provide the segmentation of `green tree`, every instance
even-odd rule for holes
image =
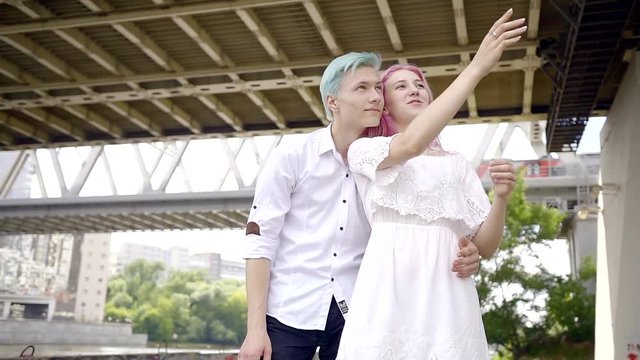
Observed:
[[[140,304],[145,302],[157,295],[158,283],[165,269],[164,264],[160,262],[149,262],[141,259],[133,262],[126,267],[121,277],[124,281],[126,285],[126,291],[133,300],[134,304]]]
[[[149,341],[170,341],[174,332],[174,323],[171,317],[170,309],[173,307],[169,299],[163,298],[158,300],[155,305],[149,304],[142,304],[136,311],[133,320],[133,331],[137,333],[147,333]]]
[[[548,315],[547,320],[548,327],[557,326],[565,341],[576,343],[593,341],[594,337],[595,323],[595,296],[587,292],[584,283],[595,277],[595,264],[593,258],[589,257],[582,262],[581,269],[577,279],[568,278],[558,280],[556,286],[549,290],[549,298],[547,302]]]
[[[201,283],[209,281],[208,277],[204,271],[195,270],[191,271],[172,271],[169,276],[163,287],[163,291],[168,295],[176,293],[190,295],[194,289],[194,284]]]
[[[504,236],[498,253],[491,259],[484,261],[477,277],[477,286],[483,313],[483,318],[488,340],[491,344],[497,344],[500,357],[519,359],[537,353],[548,345],[562,340],[581,341],[588,340],[593,331],[593,325],[586,314],[594,309],[593,304],[581,283],[564,276],[558,276],[550,273],[542,264],[538,251],[544,247],[548,247],[558,234],[564,215],[555,209],[550,209],[540,204],[527,202],[523,175],[521,171],[509,200]]]
[[[154,341],[210,343],[239,346],[246,333],[246,300],[244,292],[244,282],[236,280],[219,280],[212,283],[203,271],[175,271],[170,273],[164,282],[157,283],[162,277],[164,269],[162,263],[153,263],[139,260],[126,267],[122,274],[112,278],[108,284],[108,293],[105,314],[106,321],[133,322],[134,331],[148,334],[149,340]]]

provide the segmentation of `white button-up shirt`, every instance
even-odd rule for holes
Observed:
[[[339,304],[343,301],[349,303],[359,268],[370,233],[370,228],[352,176],[335,147],[329,127],[312,132],[304,142],[289,146],[280,146],[272,153],[258,178],[254,200],[248,220],[259,225],[260,235],[249,234],[246,239],[247,248],[245,258],[266,258],[272,261],[267,306],[267,314],[294,328],[310,330],[324,330],[331,301],[334,296]]]

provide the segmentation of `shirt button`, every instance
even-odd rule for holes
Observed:
[[[342,231],[343,229],[343,227],[338,228]]]
[[[334,255],[332,256],[337,257],[337,254],[335,253],[332,254]]]
[[[257,205],[256,207],[254,204],[253,209],[257,209]]]
[[[342,200],[343,204],[344,203],[348,202],[346,200]]]
[[[334,278],[331,278],[332,283],[334,280]]]
[[[346,175],[347,179],[349,176],[348,172]]]

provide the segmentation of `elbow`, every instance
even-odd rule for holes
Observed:
[[[486,244],[487,246],[478,247],[479,255],[484,259],[489,259],[493,257],[497,252],[499,248],[501,241],[501,239],[494,244],[488,245],[490,244]]]
[[[484,258],[485,260],[490,259],[494,256],[497,251],[497,249],[485,250],[483,251],[479,249],[479,254],[483,260]]]
[[[412,143],[411,141],[407,141],[402,147],[402,154],[404,158],[409,159],[416,157],[422,154],[426,148],[425,147],[421,145],[416,143]]]

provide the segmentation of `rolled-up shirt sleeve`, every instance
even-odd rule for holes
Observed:
[[[248,223],[256,223],[258,232],[246,234],[244,259],[261,258],[266,258],[272,261],[275,257],[278,247],[280,234],[287,214],[291,206],[291,195],[295,187],[295,154],[280,147],[275,149],[267,161],[258,177],[256,185],[254,199],[248,219]]]

